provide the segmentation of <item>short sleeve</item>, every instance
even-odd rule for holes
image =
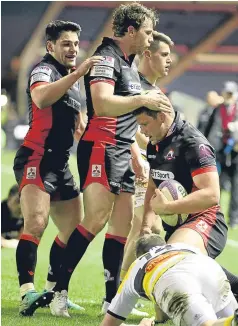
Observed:
[[[130,274],[132,274],[132,270],[135,264],[135,261],[131,266],[126,275],[118,290],[116,295],[113,299],[108,309],[107,313],[111,315],[116,318],[124,321],[131,312],[140,297],[138,293],[135,291],[134,286],[134,277]]]
[[[205,139],[201,138],[192,138],[187,144],[185,150],[185,159],[190,169],[190,170],[192,177],[196,176],[196,175],[205,173],[210,172],[215,172],[217,171],[216,162],[216,158],[215,153],[213,148]]]
[[[90,85],[97,82],[104,81],[114,85],[117,80],[117,77],[120,72],[120,66],[118,60],[118,58],[112,53],[108,51],[104,51],[101,53],[97,53],[94,55],[98,55],[103,56],[104,60],[99,63],[91,68],[89,75],[90,81]]]
[[[33,70],[30,75],[30,86],[31,90],[39,83],[49,83],[53,82],[53,72],[51,68],[46,65],[40,65],[33,69]]]

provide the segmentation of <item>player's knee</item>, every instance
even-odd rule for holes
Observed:
[[[29,214],[25,220],[24,231],[25,232],[29,233],[34,236],[38,238],[41,238],[48,224],[48,218],[41,217],[38,213],[32,213],[34,214]]]
[[[88,219],[84,219],[81,224],[91,233],[95,235],[97,234],[105,227],[107,220],[103,219],[99,220]]]

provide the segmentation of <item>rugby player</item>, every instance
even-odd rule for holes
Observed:
[[[109,308],[100,326],[114,326],[125,325],[123,322],[127,317],[139,298],[149,299],[155,304],[157,321],[145,320],[138,325],[153,325],[165,322],[169,317],[174,325],[205,326],[234,326],[238,325],[238,305],[230,289],[230,284],[220,266],[212,259],[204,255],[195,247],[181,243],[177,243],[166,245],[164,240],[158,235],[154,234],[145,235],[138,240],[136,248],[136,253],[138,258],[131,266]]]
[[[75,132],[82,133],[83,123],[81,116],[81,103],[79,84],[79,79],[95,64],[101,62],[101,57],[96,56],[85,60],[75,71],[76,59],[79,49],[79,37],[81,29],[77,23],[57,20],[48,24],[46,28],[46,45],[47,53],[41,62],[34,67],[30,74],[27,91],[30,127],[22,145],[16,154],[14,162],[14,170],[16,179],[19,185],[21,210],[24,218],[24,229],[19,241],[16,253],[16,260],[20,289],[21,301],[19,311],[21,315],[28,316],[32,315],[37,307],[45,305],[51,299],[46,294],[38,293],[34,286],[34,279],[37,257],[37,251],[40,240],[48,223],[48,219],[50,214],[59,232],[52,246],[50,254],[50,267],[46,289],[52,288],[56,282],[64,250],[69,237],[75,227],[81,220],[81,208],[79,192],[68,165],[68,161]]]
[[[78,166],[84,203],[85,217],[72,234],[67,245],[65,258],[62,264],[59,280],[54,288],[55,296],[50,306],[53,315],[68,316],[66,304],[69,282],[72,274],[85,252],[89,244],[109,220],[109,227],[106,236],[103,249],[103,258],[106,286],[106,301],[110,303],[118,287],[120,275],[120,268],[125,242],[130,229],[133,212],[134,174],[130,166],[131,154],[131,147],[134,154],[133,146],[134,137],[138,127],[132,111],[144,105],[153,110],[162,110],[171,111],[171,105],[167,97],[154,91],[147,94],[140,95],[141,89],[140,80],[137,69],[133,61],[135,54],[141,53],[149,46],[153,39],[152,33],[156,22],[155,12],[137,3],[122,5],[114,11],[113,24],[114,38],[104,38],[101,45],[97,48],[95,55],[104,55],[104,60],[98,65],[94,66],[85,77],[85,86],[87,99],[88,119],[86,130],[79,143],[78,150]],[[139,162],[139,158],[135,155],[133,159]],[[84,160],[79,160],[83,154]]]
[[[160,79],[168,74],[170,66],[172,62],[171,55],[171,49],[174,44],[170,37],[162,33],[154,31],[153,34],[153,41],[148,49],[143,52],[139,57],[140,58],[139,63],[138,70],[140,77],[142,89],[147,91],[153,89],[160,90],[156,84]],[[145,161],[145,167],[148,172],[146,180],[136,179],[135,198],[135,207],[131,230],[129,234],[125,248],[121,272],[121,278],[122,280],[132,262],[136,259],[135,254],[135,243],[139,235],[143,218],[144,204],[144,199],[147,186],[147,182],[149,177],[149,164]],[[148,138],[142,139],[143,136],[139,131],[136,138],[142,149],[146,149],[148,142]],[[160,218],[157,216],[154,227],[157,232],[162,229]]]

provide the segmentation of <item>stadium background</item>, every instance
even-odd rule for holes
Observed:
[[[57,1],[53,2],[43,1],[1,1],[2,30],[1,73],[1,100],[2,138],[2,148],[1,198],[5,198],[11,185],[15,182],[12,167],[15,152],[26,130],[28,116],[25,91],[28,73],[34,64],[38,62],[45,52],[44,41],[44,30],[47,23],[55,19],[71,20],[80,24],[82,28],[80,43],[79,63],[93,52],[102,37],[111,35],[111,28],[112,10],[122,2]],[[173,51],[173,66],[168,77],[164,78],[160,84],[166,92],[170,94],[171,101],[184,112],[187,119],[195,124],[200,111],[206,106],[206,95],[208,91],[213,90],[220,92],[225,81],[230,80],[238,81],[238,21],[237,2],[218,1],[210,2],[184,2],[155,1],[157,2],[145,2],[147,6],[156,8],[160,14],[160,22],[156,29],[169,35],[175,43]],[[73,319],[69,320],[55,319],[47,309],[38,310],[33,319],[18,318],[18,302],[19,298],[14,249],[3,249],[1,255],[2,269],[1,273],[2,315],[2,325],[6,326],[19,325],[79,325],[98,325],[102,317],[98,317],[104,292],[103,268],[101,258],[103,231],[94,241],[73,276],[70,287],[70,298],[87,308],[84,313],[72,313]],[[38,263],[36,273],[36,289],[43,290],[48,264],[48,255],[52,241],[57,232],[51,221],[39,247]],[[238,273],[237,253],[238,249],[238,231],[229,229],[229,237],[227,245],[223,253],[217,260],[233,272]],[[227,215],[229,192],[222,192],[222,208]],[[69,162],[77,180],[76,158],[73,154]],[[145,309],[152,313],[152,307],[147,303]]]

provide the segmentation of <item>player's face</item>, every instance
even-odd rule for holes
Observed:
[[[141,128],[141,133],[150,138],[149,139],[152,145],[158,144],[157,143],[164,137],[164,133],[163,120],[160,113],[157,114],[157,118],[155,119],[151,117],[144,113],[140,114],[141,115],[136,116],[137,121]]]
[[[150,62],[151,70],[159,77],[157,78],[161,78],[168,75],[169,70],[172,62],[171,55],[171,53],[169,45],[163,42],[160,42],[159,44],[159,48],[155,53],[151,53]]]
[[[147,18],[143,23],[141,27],[140,27],[138,31],[135,31],[135,35],[133,39],[133,43],[134,51],[135,54],[142,54],[150,45],[153,40],[153,25],[152,20]]]
[[[78,54],[79,50],[79,41],[77,33],[72,31],[64,31],[66,32],[62,32],[60,37],[55,43],[51,42],[52,48],[53,51],[50,52],[57,61],[68,69],[69,69],[76,66],[76,58]]]

